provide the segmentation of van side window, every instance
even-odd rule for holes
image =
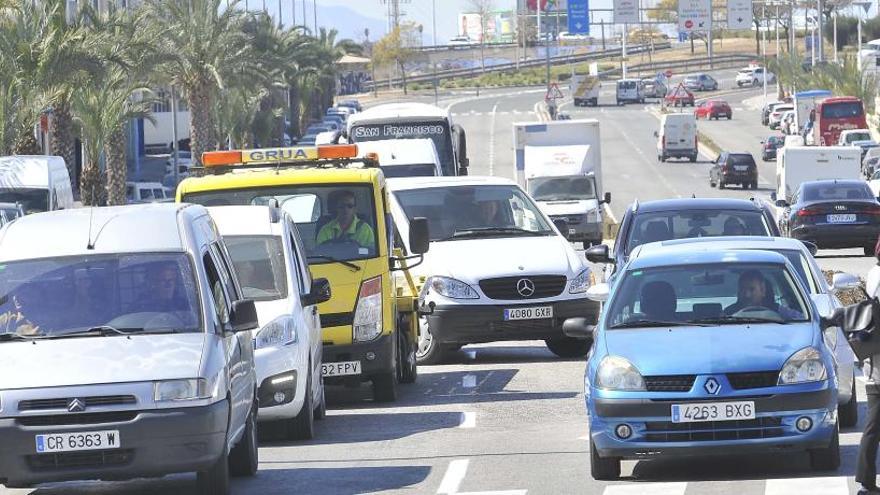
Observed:
[[[234,270],[233,266],[230,260],[227,256],[225,250],[220,248],[219,244],[213,243],[210,248],[216,260],[218,260],[219,275],[228,296],[233,300],[238,300],[242,298],[237,288],[237,286],[233,278]]]
[[[217,319],[222,324],[228,323],[229,307],[229,303],[223,288],[223,284],[218,270],[209,251],[203,257],[203,263],[205,268],[209,286],[210,294]]]
[[[289,222],[291,245],[293,250],[294,264],[300,289],[300,294],[306,294],[311,291],[312,277],[309,269],[308,260],[304,258],[306,252],[298,229],[295,223]]]

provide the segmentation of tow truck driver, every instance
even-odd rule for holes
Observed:
[[[357,207],[355,194],[349,190],[340,190],[330,195],[331,211],[335,211],[335,218],[322,227],[318,233],[316,241],[318,245],[338,241],[354,241],[361,247],[375,249],[375,235],[371,226],[357,217],[356,212]]]

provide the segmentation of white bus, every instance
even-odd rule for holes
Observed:
[[[434,144],[441,161],[443,176],[466,175],[468,166],[466,136],[462,127],[452,123],[449,112],[436,106],[419,103],[394,103],[376,106],[350,116],[347,123],[347,131],[348,141],[352,143],[394,139],[430,139]]]

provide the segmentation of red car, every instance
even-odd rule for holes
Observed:
[[[726,101],[720,100],[707,100],[709,101],[704,101],[697,105],[694,111],[695,117],[698,119],[702,118],[709,119],[719,119],[725,116],[729,121],[732,117],[732,109]]]
[[[695,99],[693,93],[688,90],[681,84],[666,95],[665,100],[666,105],[671,106],[689,106],[693,107],[695,104]]]

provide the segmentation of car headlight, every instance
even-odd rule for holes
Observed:
[[[287,345],[297,342],[297,334],[292,319],[288,316],[282,316],[272,321],[258,331],[254,340],[256,349],[269,347]]]
[[[439,294],[446,297],[454,299],[479,299],[479,294],[471,286],[463,282],[453,278],[434,276],[430,280],[428,285]]]
[[[571,280],[570,284],[569,293],[572,294],[578,294],[583,293],[587,291],[591,284],[591,270],[588,268],[580,272],[576,277]]]
[[[634,391],[642,391],[646,390],[644,381],[640,373],[627,359],[617,356],[607,356],[600,363],[597,369],[595,383],[597,388],[609,390]]]
[[[211,397],[208,381],[204,379],[182,379],[178,380],[170,380],[154,382],[154,399],[156,402],[179,401],[206,399]]]
[[[779,385],[813,382],[826,380],[827,372],[821,357],[821,353],[815,348],[811,347],[807,347],[798,351],[787,360],[780,373],[778,383]]]
[[[382,281],[381,277],[376,277],[362,282],[354,315],[353,328],[353,337],[356,342],[367,342],[376,339],[382,332],[382,307],[383,303],[382,294]]]

